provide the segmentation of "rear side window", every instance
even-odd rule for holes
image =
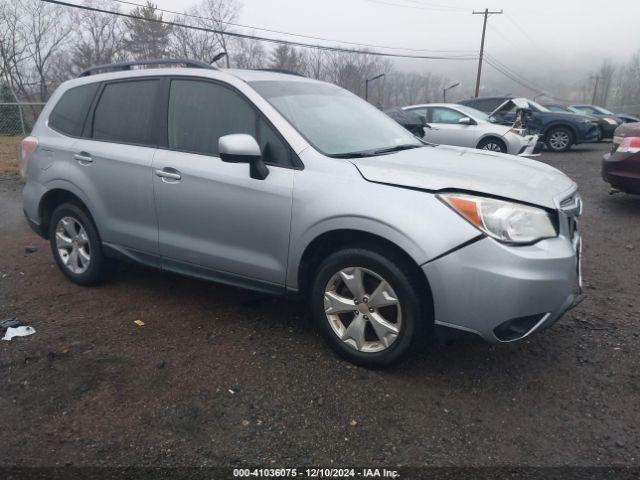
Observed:
[[[153,145],[152,133],[153,117],[156,101],[156,95],[160,80],[152,79],[112,83],[106,85],[101,95],[94,114],[93,129],[93,138],[99,140],[133,144],[148,145]]]
[[[99,85],[98,83],[93,83],[72,88],[65,92],[55,106],[50,114],[48,123],[50,127],[66,135],[77,137],[81,136],[84,123],[92,101]]]
[[[248,102],[234,90],[215,83],[193,80],[173,80],[171,84],[168,113],[168,144],[171,149],[214,156],[218,156],[218,139],[224,135],[242,133],[250,134],[257,140],[266,163],[286,166],[290,166],[290,150],[286,144]]]

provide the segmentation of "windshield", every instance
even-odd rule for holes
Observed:
[[[600,112],[593,107],[589,106],[575,106],[571,108],[574,108],[580,111],[580,113],[595,114],[599,114]]]
[[[547,108],[541,105],[536,102],[531,100],[527,100],[529,104],[531,109],[535,111],[544,112],[549,112],[551,111]]]
[[[339,87],[318,82],[296,81],[256,81],[249,84],[286,118],[296,130],[319,151],[326,155],[336,156],[362,153],[381,154],[400,147],[419,147],[425,144],[388,116],[357,96]]]
[[[615,115],[614,113],[604,108],[596,106],[592,107],[598,112],[602,114],[609,115]]]
[[[580,110],[577,108],[570,106],[569,105],[568,110],[569,110],[573,113],[575,113],[583,115],[587,115],[587,112]]]
[[[456,105],[456,109],[473,118],[477,120],[481,120],[491,122],[496,120],[487,114],[471,107],[463,105]]]

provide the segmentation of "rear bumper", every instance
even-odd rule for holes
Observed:
[[[434,304],[435,324],[478,334],[487,341],[496,343],[516,341],[552,325],[581,300],[582,294],[579,259],[580,255],[580,239],[578,235],[573,241],[560,235],[556,238],[544,240],[530,246],[515,247],[504,245],[490,238],[485,238],[432,262],[425,263],[422,267],[430,283]]]
[[[602,164],[602,176],[605,181],[611,185],[611,187],[624,192],[634,194],[640,194],[640,153],[633,154],[617,153],[608,153],[603,157]]]

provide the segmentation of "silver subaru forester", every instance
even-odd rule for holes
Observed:
[[[114,260],[129,260],[157,268],[271,294],[298,294],[307,300],[321,333],[337,352],[354,363],[370,367],[386,367],[433,335],[434,325],[474,333],[491,342],[513,342],[552,325],[581,298],[580,237],[576,224],[582,207],[575,182],[546,164],[504,154],[424,143],[368,103],[337,86],[291,74],[243,70],[219,70],[194,61],[175,61],[189,68],[132,69],[133,63],[96,67],[61,85],[50,99],[22,148],[22,166],[25,172],[24,211],[31,228],[49,240],[55,261],[68,278],[81,285],[96,285]]]

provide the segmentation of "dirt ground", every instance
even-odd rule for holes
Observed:
[[[36,335],[0,343],[0,465],[75,466],[356,465],[582,466],[619,465],[640,466],[640,331],[640,197],[610,195],[600,176],[600,159],[610,144],[581,146],[565,154],[544,154],[540,159],[568,173],[580,186],[586,207],[582,222],[586,300],[551,329],[513,345],[493,346],[477,341],[460,341],[411,355],[403,364],[385,371],[369,371],[338,360],[322,342],[301,305],[280,299],[262,299],[250,293],[129,265],[122,266],[112,280],[97,288],[83,288],[68,282],[53,264],[48,244],[30,231],[22,218],[19,180],[5,175],[0,181],[0,318],[15,316],[37,329]]]
[[[19,144],[23,137],[17,136],[0,136],[0,175],[12,175],[18,173],[17,157],[19,149]]]

